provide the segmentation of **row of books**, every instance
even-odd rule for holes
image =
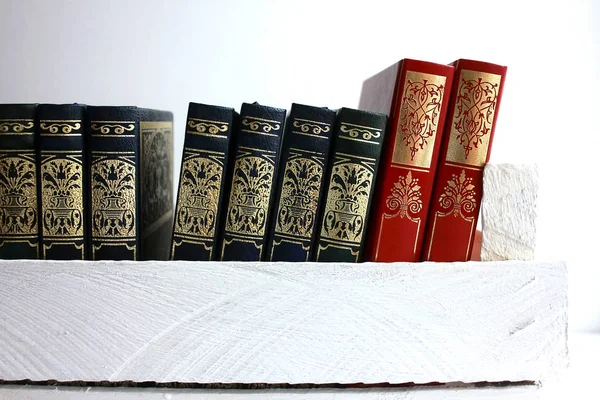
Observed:
[[[489,157],[507,67],[463,59],[447,65],[404,59],[364,82],[358,110],[343,108],[337,111],[294,103],[286,119],[286,110],[244,103],[239,114],[231,108],[189,103],[177,199],[174,212],[172,206],[172,117],[171,113],[137,108],[45,105],[0,106],[0,134],[11,138],[0,143],[0,258],[156,259],[246,261],[464,261],[470,257],[481,197],[483,167]]]
[[[286,120],[286,111],[253,104],[243,104],[239,117],[233,109],[194,104],[189,108],[174,228],[171,258],[181,260],[388,262],[399,261],[465,261],[470,258],[482,194],[483,168],[490,155],[494,129],[506,74],[506,67],[483,62],[462,59],[447,65],[404,59],[364,82],[358,111],[344,107],[336,112],[329,109],[293,104]]]

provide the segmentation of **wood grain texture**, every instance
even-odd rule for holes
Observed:
[[[0,379],[115,381],[279,383],[404,383],[542,380],[563,370],[567,363],[567,297],[566,266],[562,263],[523,262],[411,263],[380,264],[133,262],[0,261]]]

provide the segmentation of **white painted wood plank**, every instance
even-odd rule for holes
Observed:
[[[39,400],[102,400],[178,400],[249,399],[253,400],[258,399],[278,400],[291,398],[296,399],[308,398],[313,399],[342,399],[346,400],[363,399],[409,400],[492,400],[515,399],[523,400],[544,399],[542,391],[535,385],[495,388],[452,388],[396,389],[378,388],[358,389],[290,389],[248,390],[172,389],[136,388],[109,388],[37,387],[0,386],[0,399],[7,400],[29,400],[33,398]]]
[[[483,181],[482,218],[482,232],[481,261],[516,260],[533,260],[535,255],[538,183],[538,170],[536,164],[493,164],[489,163],[485,165]]]
[[[542,380],[564,369],[567,362],[567,307],[566,268],[563,263],[521,262],[460,263],[334,264],[154,262],[88,262],[0,261],[0,379],[115,381],[285,383],[414,383]]]

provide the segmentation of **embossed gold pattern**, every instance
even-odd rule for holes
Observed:
[[[92,132],[98,132],[102,134],[112,134],[121,135],[127,132],[132,132],[135,128],[135,122],[131,121],[91,121],[91,128]]]
[[[179,196],[175,221],[175,233],[213,238],[215,234],[216,220],[218,208],[218,202],[223,170],[223,157],[213,156],[206,157],[202,156],[194,156],[189,158],[184,155],[185,161],[183,161]]]
[[[81,121],[68,121],[70,122],[64,121],[59,122],[49,121],[40,121],[41,133],[50,133],[55,134],[61,132],[65,134],[72,133],[73,130],[79,130],[81,127]]]
[[[489,145],[490,136],[498,101],[498,92],[501,80],[501,75],[487,73],[476,71],[462,70],[455,105],[446,160],[454,162],[482,167],[486,161]]]
[[[254,117],[247,117],[242,120],[242,125],[248,127],[250,132],[255,133],[260,133],[267,134],[274,130],[280,129],[280,124],[276,121],[267,120]]]
[[[255,155],[248,154],[237,158],[235,162],[233,183],[231,190],[228,214],[226,221],[226,230],[233,233],[245,235],[263,236],[265,232],[267,215],[274,170],[274,165],[266,159]]]
[[[189,127],[195,130],[195,132],[193,131],[190,133],[207,133],[215,135],[221,132],[226,132],[228,129],[228,123],[216,121],[205,120],[201,119],[189,118],[187,123]]]
[[[421,198],[421,189],[418,178],[413,178],[410,170],[406,176],[399,176],[398,182],[394,183],[390,194],[386,199],[386,205],[391,213],[384,213],[387,217],[392,218],[397,216],[401,218],[407,217],[411,218],[409,214],[417,214],[422,210],[423,204]]]
[[[41,172],[42,227],[44,236],[58,236],[62,238],[83,236],[83,192],[81,160],[73,157],[61,158],[51,156],[42,161]]]
[[[364,231],[368,202],[373,179],[373,163],[365,162],[358,163],[342,159],[335,162],[330,180],[323,223],[321,231],[321,237],[360,244]]]
[[[438,126],[444,92],[446,77],[407,70],[404,86],[404,90],[401,96],[400,115],[397,127],[397,134],[392,158],[392,162],[427,168],[431,165],[435,139],[438,132]]]
[[[346,123],[341,125],[340,130],[344,133],[348,133],[349,138],[353,138],[355,139],[360,137],[363,141],[368,141],[373,138],[379,138],[381,134],[381,130],[376,130],[372,128]]]
[[[316,135],[329,132],[331,128],[329,124],[321,122],[308,120],[305,119],[295,118],[292,125],[296,128],[299,128],[302,133],[310,133]]]
[[[28,133],[23,131],[34,128],[34,122],[31,120],[0,120],[0,133]]]
[[[93,161],[91,168],[92,184],[91,202],[92,206],[92,236],[96,238],[135,238],[136,233],[135,212],[136,208],[135,189],[135,168],[131,161],[125,158],[111,159],[101,158]]]
[[[473,179],[467,176],[464,168],[459,175],[453,174],[451,179],[444,188],[444,193],[441,194],[439,201],[444,216],[452,214],[455,218],[459,216],[466,220],[474,218],[471,216],[467,217],[464,213],[469,214],[475,210],[476,206],[476,202],[475,198],[476,192],[474,191],[475,187],[472,183]]]
[[[7,156],[0,159],[0,235],[34,235],[38,233],[37,201],[35,164],[32,158],[13,156]]]
[[[302,153],[290,152],[290,160],[286,163],[280,200],[275,229],[276,233],[293,235],[298,237],[311,238],[316,218],[320,185],[323,173],[323,159],[314,159],[300,156]]]

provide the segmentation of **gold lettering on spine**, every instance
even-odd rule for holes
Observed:
[[[402,93],[400,93],[400,114],[397,127],[392,161],[396,163],[425,168],[430,168],[436,135],[438,135],[438,125],[445,87],[446,77],[418,72],[407,71]]]
[[[501,80],[501,75],[486,73],[478,71],[462,70],[457,91],[456,102],[454,106],[450,136],[446,161],[453,162],[481,167],[485,164],[489,147],[489,142],[498,100],[498,92]]]

